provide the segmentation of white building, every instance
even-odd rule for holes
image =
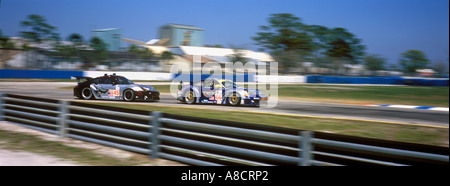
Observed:
[[[232,56],[237,54],[238,52],[242,57],[246,58],[246,61],[254,64],[255,66],[260,65],[267,65],[268,62],[276,62],[269,54],[262,52],[256,52],[249,50],[243,50],[239,49],[239,50],[227,48],[202,47],[201,47],[191,46],[179,46],[175,47],[168,47],[168,51],[169,51],[177,56],[177,59],[172,60],[164,65],[170,65],[176,62],[183,62],[188,63],[191,68],[194,61],[194,56],[202,56],[198,59],[202,64],[213,62],[218,63],[223,69],[226,63],[230,63]],[[167,70],[167,67],[163,69]]]

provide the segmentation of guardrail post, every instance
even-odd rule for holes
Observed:
[[[4,103],[5,105],[4,97],[7,96],[3,93],[0,93],[0,121],[4,121],[5,120],[4,115]]]
[[[300,147],[299,156],[301,159],[298,163],[299,166],[309,166],[311,165],[311,161],[313,158],[313,153],[312,155],[313,147],[313,143],[312,145],[311,140],[313,137],[313,131],[301,131],[300,134],[299,149]]]
[[[152,118],[150,122],[152,126],[151,130],[150,132],[152,133],[152,137],[150,138],[152,154],[151,152],[151,158],[158,158],[159,156],[160,146],[159,148],[160,142],[159,138],[160,132],[160,123],[159,119],[161,116],[162,115],[161,112],[157,111],[152,111],[151,115],[152,117]]]
[[[64,138],[66,137],[67,129],[66,116],[67,118],[67,101],[61,100],[57,102],[59,103],[59,104],[58,111],[59,111],[58,116],[59,119],[58,124],[59,127],[60,137]]]

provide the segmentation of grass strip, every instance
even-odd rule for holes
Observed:
[[[288,85],[279,85],[279,96],[289,98],[310,100],[331,102],[344,103],[375,104],[379,105],[390,104],[427,106],[444,107],[449,107],[449,87],[412,86],[375,86],[353,85],[328,85],[306,84],[298,84]]]
[[[92,150],[81,148],[69,146],[61,142],[57,141],[50,141],[42,139],[36,136],[24,133],[9,131],[0,129],[0,148],[5,149],[14,150],[18,150],[53,156],[64,159],[73,161],[79,163],[80,165],[97,166],[133,166],[147,164],[155,164],[150,160],[149,160],[147,155],[141,155],[137,154],[130,157],[122,159],[108,156],[93,152]]]

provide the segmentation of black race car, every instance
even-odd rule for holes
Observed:
[[[75,96],[81,99],[99,99],[114,100],[137,101],[155,101],[160,99],[160,93],[155,89],[151,86],[145,85],[139,85],[134,83],[123,76],[119,76],[115,74],[101,76],[96,78],[86,77],[82,77],[74,76],[78,81],[78,85],[74,87],[73,92]]]

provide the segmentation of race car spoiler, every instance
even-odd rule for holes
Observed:
[[[93,78],[92,77],[88,77],[76,76],[71,76],[71,80],[72,80],[76,79],[78,83],[82,83],[86,81],[92,80]]]

